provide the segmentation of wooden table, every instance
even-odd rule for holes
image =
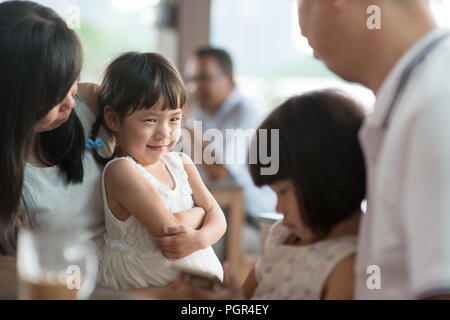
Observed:
[[[4,256],[0,256],[0,300],[14,300],[18,298],[17,281],[16,263],[16,259],[12,257]],[[137,295],[130,294],[126,292],[116,291],[111,289],[103,288],[98,286],[94,291],[90,299],[93,300],[137,300],[144,299],[144,297]]]
[[[226,259],[234,270],[239,270],[242,252],[241,243],[242,234],[245,221],[244,198],[242,189],[236,188],[232,188],[228,189],[214,189],[210,191],[220,206],[228,208],[227,225],[226,252]]]

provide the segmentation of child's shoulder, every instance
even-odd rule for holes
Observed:
[[[123,168],[132,167],[136,165],[136,162],[131,157],[127,156],[125,157],[116,157],[109,161],[104,167],[104,171],[109,170],[117,170],[117,168]]]
[[[120,158],[115,158],[108,162],[105,166],[103,170],[103,175],[109,179],[119,180],[123,179],[129,176],[130,172],[136,172],[136,162],[132,158],[128,157],[118,157]]]
[[[282,220],[280,220],[275,222],[269,227],[268,234],[267,238],[269,242],[273,245],[277,246],[283,244],[287,237],[292,233],[288,228],[283,225]]]

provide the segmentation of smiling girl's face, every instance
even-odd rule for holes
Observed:
[[[304,223],[301,219],[296,190],[295,186],[290,179],[283,179],[269,185],[272,190],[277,194],[277,202],[276,211],[284,215],[282,223],[304,242],[315,240],[316,236],[312,232]]]
[[[181,108],[175,109],[168,109],[162,110],[162,101],[160,100],[153,108],[141,108],[117,122],[113,128],[108,123],[108,125],[115,133],[119,155],[129,155],[142,165],[151,165],[156,163],[168,152],[174,147],[180,138],[181,130],[181,122],[182,112]]]

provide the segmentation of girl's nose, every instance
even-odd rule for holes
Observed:
[[[282,205],[281,205],[279,200],[277,200],[276,209],[275,207],[276,212],[281,213],[283,213]]]
[[[158,128],[156,134],[156,138],[161,139],[159,140],[167,139],[171,137],[171,131],[169,125],[165,123],[162,123]]]

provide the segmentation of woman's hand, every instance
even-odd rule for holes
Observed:
[[[159,237],[155,237],[155,241],[158,247],[161,251],[164,256],[169,259],[179,259],[184,257],[192,253],[205,247],[203,243],[202,233],[186,225],[180,224],[181,225],[165,226],[164,229],[164,236]]]
[[[178,289],[180,293],[188,299],[205,300],[229,300],[238,299],[240,300],[245,299],[241,290],[238,279],[236,275],[232,270],[229,264],[226,261],[223,265],[224,275],[224,285],[217,290],[210,290],[204,289],[194,286],[189,283],[185,281],[182,273],[177,279]]]
[[[146,287],[127,291],[132,294],[137,295],[143,298],[152,300],[156,299],[163,300],[187,300],[187,297],[183,295],[177,282],[174,282],[168,285],[160,287]]]

